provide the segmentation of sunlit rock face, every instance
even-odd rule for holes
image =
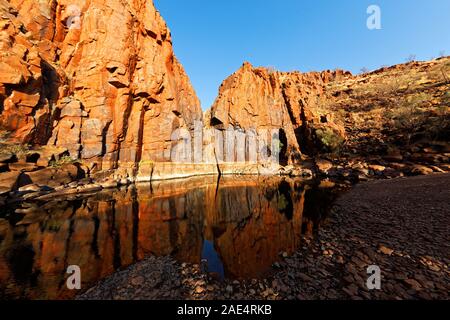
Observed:
[[[174,56],[170,32],[152,2],[147,0],[128,1],[112,0],[64,0],[46,1],[0,0],[0,104],[0,125],[9,131],[11,140],[21,142],[56,145],[66,147],[72,157],[84,159],[97,164],[99,169],[108,169],[119,166],[124,168],[124,173],[132,173],[139,161],[168,161],[172,132],[179,127],[192,131],[194,120],[202,121],[202,113],[199,101],[182,66]]]
[[[345,130],[337,124],[327,120],[326,125],[321,118],[320,101],[325,92],[325,85],[330,82],[350,78],[352,74],[340,70],[308,73],[292,72],[279,72],[263,68],[256,68],[246,62],[242,67],[223,82],[219,90],[219,94],[210,110],[205,116],[205,122],[212,127],[223,130],[230,128],[239,128],[245,132],[254,131],[260,140],[266,140],[272,138],[267,136],[267,132],[277,132],[281,143],[281,149],[280,162],[295,163],[301,161],[301,154],[308,146],[316,144],[314,140],[314,130],[322,126],[329,127],[343,135]],[[266,150],[258,150],[258,158],[264,158],[261,154]]]
[[[0,218],[0,296],[30,298],[63,299],[72,297],[75,293],[67,289],[66,282],[68,275],[66,271],[69,265],[78,265],[82,273],[82,287],[86,288],[120,268],[127,266],[150,255],[159,256],[171,255],[179,261],[198,264],[204,259],[209,259],[211,251],[218,261],[207,261],[208,266],[213,263],[222,265],[224,277],[234,279],[248,279],[263,276],[280,257],[280,252],[293,252],[300,245],[302,235],[310,235],[323,219],[317,213],[318,208],[325,208],[328,203],[321,194],[311,193],[316,189],[293,181],[276,178],[224,178],[218,183],[214,177],[173,181],[157,182],[115,191],[105,191],[84,199],[50,202],[44,205],[32,205],[26,214],[14,214],[8,219]],[[206,243],[212,244],[210,248],[206,248]]]

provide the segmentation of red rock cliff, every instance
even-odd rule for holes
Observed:
[[[84,159],[97,164],[98,169],[108,169],[120,166],[133,170],[136,163],[149,160],[156,161],[166,160],[165,152],[170,146],[170,136],[175,128],[192,128],[194,120],[201,120],[202,114],[199,101],[182,67],[173,54],[170,31],[150,0],[56,0],[43,1],[25,0],[0,0],[0,125],[10,133],[8,139],[22,143],[45,144],[67,147],[72,157]]]
[[[339,70],[335,71],[313,72],[309,73],[272,71],[265,68],[254,68],[250,63],[244,63],[240,69],[223,82],[219,90],[219,94],[206,119],[213,127],[225,129],[232,127],[246,130],[253,129],[259,132],[265,129],[280,129],[280,139],[284,147],[281,157],[285,157],[287,162],[294,163],[300,160],[302,150],[307,149],[308,145],[315,145],[312,141],[314,133],[313,131],[323,125],[325,115],[320,112],[320,98],[324,93],[325,85],[331,81],[340,80],[351,77],[350,73]],[[327,121],[326,126],[331,127],[338,131],[344,131],[337,126]]]

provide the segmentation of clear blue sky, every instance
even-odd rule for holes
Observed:
[[[409,55],[416,55],[418,60],[426,60],[439,56],[440,51],[445,51],[446,55],[450,55],[450,0],[315,0],[223,0],[154,0],[156,6],[166,21],[172,33],[175,53],[185,68],[205,109],[209,108],[217,95],[218,89],[222,81],[239,68],[245,60],[256,66],[271,66],[283,71],[298,70],[304,72],[308,71],[341,68],[357,73],[363,68],[374,69],[384,65],[390,65],[404,62]],[[381,7],[382,30],[370,30],[366,28],[367,7],[373,3]]]

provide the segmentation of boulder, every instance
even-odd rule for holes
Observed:
[[[0,61],[0,70],[3,70],[0,74],[0,83],[4,84],[13,85],[17,85],[22,83],[30,77],[30,74],[26,64],[21,58],[20,56],[12,54],[14,55],[4,55]]]
[[[368,164],[368,169],[373,171],[376,172],[384,172],[386,169],[386,167],[384,166],[372,164],[370,164],[369,166]]]
[[[63,185],[66,185],[76,180],[82,176],[80,172],[78,167],[72,164],[68,164],[61,167],[55,168],[51,167],[36,171],[28,173],[27,174],[33,184],[40,186],[47,186],[53,188]]]
[[[35,184],[39,186],[50,186],[54,183],[52,183],[53,175],[55,173],[55,169],[51,168],[46,168],[44,169],[28,173],[27,174],[33,184]]]
[[[431,168],[423,165],[415,164],[410,168],[410,172],[414,175],[427,175],[432,173],[435,171]]]
[[[11,163],[17,161],[17,158],[15,154],[10,152],[0,152],[0,163]]]
[[[27,176],[17,171],[14,171],[10,172],[6,172],[0,173],[0,187],[2,187],[4,191],[8,189],[11,191],[14,191],[21,187],[30,183],[30,181]]]
[[[39,155],[35,157],[37,158],[36,165],[40,167],[46,167],[50,165],[51,163],[60,159],[65,155],[66,155],[68,151],[67,148],[61,147],[49,146],[45,146],[33,152]]]
[[[333,167],[333,163],[327,160],[321,159],[317,159],[316,162],[317,169],[318,169],[320,173],[325,174],[327,174]]]
[[[394,252],[394,250],[383,245],[380,245],[378,249],[379,252],[385,255],[391,256]]]
[[[387,155],[383,157],[383,159],[389,162],[401,162],[403,161],[403,157],[400,152],[396,152],[398,153],[392,153]]]
[[[97,184],[87,184],[89,185],[84,185],[77,188],[77,192],[84,193],[88,193],[102,190],[103,189],[101,185]]]
[[[13,104],[17,106],[26,107],[30,108],[29,112],[31,112],[32,111],[34,107],[36,107],[40,99],[40,94],[38,93],[30,93],[17,91],[13,91],[11,95],[6,99],[9,100],[4,103],[9,103]]]
[[[9,164],[9,168],[11,171],[30,172],[35,171],[39,168],[33,163],[21,162],[15,162],[17,163],[13,163]]]
[[[41,191],[41,187],[35,184],[30,184],[19,188],[18,191],[21,192],[37,192]]]

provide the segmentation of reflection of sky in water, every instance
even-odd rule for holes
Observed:
[[[207,271],[211,273],[215,273],[219,275],[220,279],[224,279],[224,269],[223,264],[219,256],[215,250],[214,247],[213,243],[211,241],[205,240],[203,244],[202,253],[202,261],[203,259],[207,261]]]

